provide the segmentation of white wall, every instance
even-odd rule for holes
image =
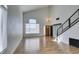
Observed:
[[[25,23],[28,23],[29,20],[30,18],[35,18],[38,24],[40,24],[40,33],[39,34],[25,34],[25,30],[24,30],[24,37],[28,37],[28,36],[43,36],[44,35],[44,25],[49,23],[46,23],[46,19],[48,17],[48,7],[45,7],[45,8],[40,8],[41,9],[33,10],[33,11],[31,11],[24,13],[24,25]],[[25,29],[25,28],[24,29]]]
[[[13,53],[20,41],[21,41],[22,37],[22,23],[23,25],[22,20],[22,14],[20,10],[19,6],[13,5],[8,5],[8,16],[7,23],[8,23],[7,27],[9,28],[7,28],[8,32],[7,30],[8,34],[8,44],[7,51],[4,53]]]
[[[68,44],[69,44],[69,38],[74,38],[79,40],[79,23],[78,23],[72,27],[62,34],[58,36],[58,41],[61,42]]]
[[[51,9],[51,14],[52,24],[62,23],[66,21],[79,7],[78,5],[54,5],[56,6],[52,6]],[[71,28],[59,36],[58,38],[61,38],[57,40],[59,40],[59,41],[69,44],[69,37],[79,39],[79,33],[78,28],[79,30],[79,24],[77,24]],[[61,20],[56,20],[57,17],[61,18],[59,19]]]
[[[68,19],[79,7],[78,5],[54,5],[56,6],[51,6],[51,14],[52,24],[61,23],[62,23]],[[58,18],[59,16],[60,20],[56,20],[56,18]]]

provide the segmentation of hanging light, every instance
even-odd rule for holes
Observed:
[[[46,20],[48,22],[50,22],[50,17],[47,17]]]

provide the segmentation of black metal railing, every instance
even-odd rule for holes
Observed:
[[[65,21],[57,30],[57,36],[61,35],[63,33],[74,25],[78,22],[79,22],[79,9],[77,10]]]

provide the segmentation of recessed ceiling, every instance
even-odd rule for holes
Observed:
[[[20,7],[22,12],[27,12],[33,10],[38,9],[49,6],[47,5],[21,5]]]

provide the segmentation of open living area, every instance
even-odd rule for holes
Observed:
[[[0,54],[79,54],[79,5],[0,5]]]

